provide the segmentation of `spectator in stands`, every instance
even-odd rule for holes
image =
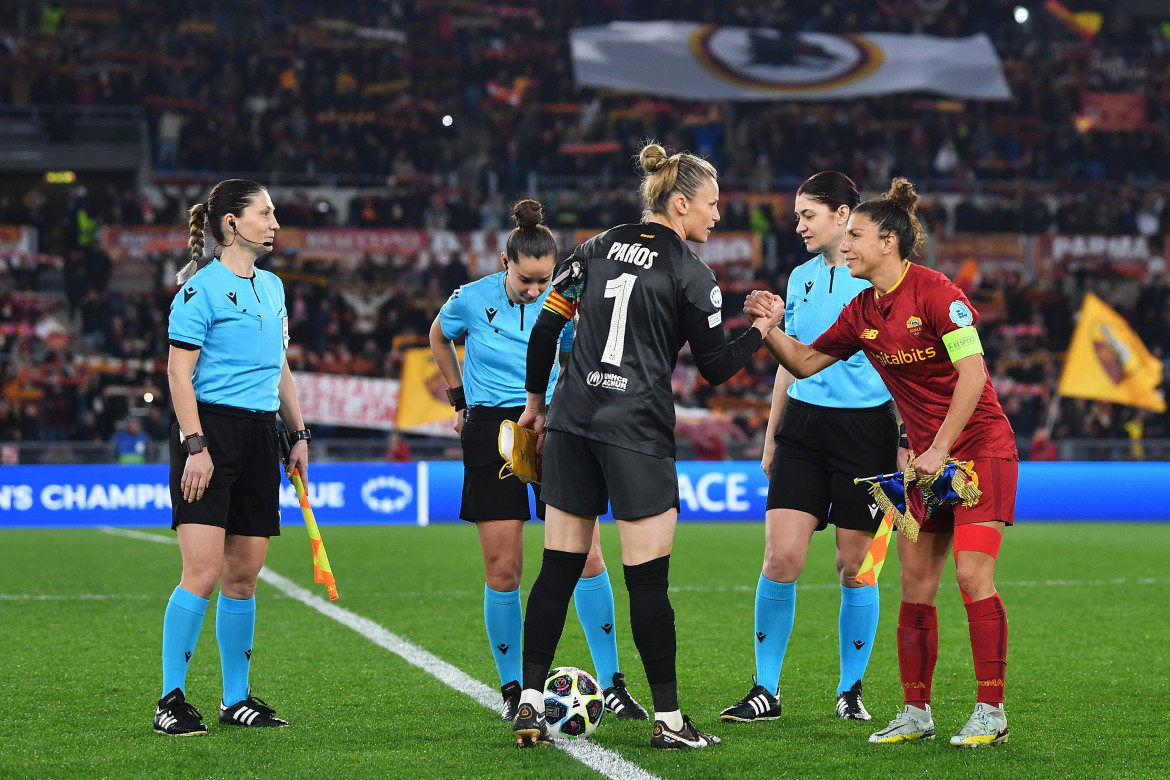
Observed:
[[[1029,459],[1033,461],[1055,461],[1059,459],[1058,450],[1051,440],[1048,431],[1046,427],[1041,426],[1036,429],[1032,437],[1029,450]]]
[[[401,463],[407,463],[411,461],[412,454],[410,446],[397,429],[392,429],[388,435],[385,459],[388,462]]]
[[[125,428],[115,433],[114,444],[118,464],[138,464],[145,463],[149,438],[141,426],[136,416],[130,416],[125,423]]]
[[[568,65],[568,30],[575,24],[694,16],[697,6],[655,1],[598,5],[577,15],[528,13],[510,18],[492,3],[454,12],[412,0],[381,5],[392,26],[358,47],[343,46],[349,25],[318,25],[307,39],[302,32],[317,17],[367,22],[368,2],[339,0],[320,13],[305,3],[262,2],[218,11],[213,20],[197,7],[177,12],[162,0],[144,0],[106,24],[47,10],[58,21],[42,30],[21,4],[0,4],[0,96],[50,122],[58,138],[83,138],[103,114],[67,108],[81,102],[145,116],[155,180],[140,189],[120,183],[113,194],[80,171],[78,183],[94,195],[81,223],[67,215],[59,185],[8,183],[0,194],[0,223],[35,226],[41,253],[65,256],[65,287],[71,309],[81,309],[88,345],[114,334],[115,296],[99,290],[105,260],[92,252],[64,255],[66,244],[90,235],[96,219],[108,225],[167,224],[179,220],[196,182],[221,154],[226,165],[296,174],[306,185],[281,197],[281,222],[287,225],[341,224],[377,228],[422,228],[429,203],[439,198],[436,217],[490,230],[502,224],[502,204],[539,186],[553,203],[565,191],[581,229],[637,221],[640,208],[632,194],[611,183],[640,138],[667,127],[723,158],[724,228],[749,230],[753,206],[729,190],[747,188],[756,171],[768,189],[791,190],[813,170],[832,166],[849,172],[864,190],[879,188],[865,161],[888,149],[899,173],[930,176],[938,211],[934,233],[1130,231],[1150,238],[1149,278],[1165,271],[1160,235],[1170,233],[1165,189],[1170,177],[1170,102],[1156,98],[1170,89],[1167,47],[1157,19],[1130,4],[1090,2],[1106,19],[1095,39],[1081,42],[1053,15],[1036,10],[1027,26],[1014,22],[1011,2],[934,4],[945,9],[923,12],[916,3],[863,3],[846,13],[742,2],[702,5],[703,22],[822,30],[830,21],[851,32],[910,32],[954,37],[986,33],[1000,58],[1014,97],[997,102],[947,101],[916,93],[885,95],[851,103],[709,105],[575,88]],[[1079,130],[1069,121],[1080,109],[1082,89],[1147,94],[1146,127],[1139,131]],[[762,243],[761,285],[783,289],[787,272],[804,258],[783,211],[758,221]],[[1062,353],[1071,319],[1090,277],[1061,292],[1028,290],[1049,332],[1035,354]],[[185,70],[124,60],[126,50],[201,47],[209,23],[230,34],[221,56]],[[349,325],[350,307],[331,289],[310,296],[336,316],[329,332],[292,340],[307,349],[301,365],[315,367],[342,342],[358,353]],[[440,305],[405,294],[380,308],[380,345],[402,335],[424,336]],[[57,293],[56,268],[5,249],[0,266],[18,290]],[[1154,301],[1134,312],[1142,337],[1170,352],[1170,308]],[[613,144],[615,152],[568,161],[554,152],[569,138],[587,144]],[[319,211],[321,183],[352,185],[350,200]],[[38,337],[23,335],[0,339],[0,360],[8,359]],[[1101,175],[1125,184],[1117,198],[1098,198]],[[89,357],[155,352],[112,343]],[[153,253],[160,289],[170,285],[169,259]],[[1102,426],[1082,427],[1079,418],[1055,430],[1105,436]],[[62,60],[41,55],[51,45],[81,55]],[[104,387],[133,381],[111,370],[102,377]],[[1002,394],[1019,394],[1033,398],[1028,382]],[[1161,414],[1149,420],[1151,436],[1165,425]],[[329,264],[310,269],[297,264],[285,270],[323,273]],[[278,84],[271,90],[258,75],[269,71]],[[990,358],[998,336],[985,333]],[[222,73],[244,73],[253,78],[221,79]],[[334,361],[329,370],[349,371],[353,366]],[[153,328],[155,339],[166,337],[165,323]],[[1047,270],[1064,275],[1067,259]],[[450,94],[450,103],[433,103],[432,96]]]

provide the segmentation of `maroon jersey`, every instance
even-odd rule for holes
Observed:
[[[944,334],[975,323],[978,315],[964,294],[951,280],[939,272],[911,263],[903,279],[884,295],[878,297],[872,287],[865,290],[846,306],[835,323],[811,344],[814,350],[844,360],[861,349],[881,376],[903,416],[911,449],[921,453],[930,446],[950,407],[958,376],[942,340]],[[949,452],[956,459],[991,458],[1018,459],[1014,434],[988,377],[973,414]]]

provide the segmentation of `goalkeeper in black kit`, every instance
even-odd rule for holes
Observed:
[[[713,272],[684,242],[705,242],[719,218],[717,172],[707,161],[685,152],[668,156],[661,146],[651,141],[641,148],[643,223],[617,226],[579,246],[555,271],[553,286],[528,343],[527,406],[518,423],[543,434],[543,497],[547,506],[544,555],[541,570],[529,596],[524,626],[523,691],[513,728],[519,746],[549,742],[542,692],[565,621],[568,603],[585,563],[598,515],[611,508],[619,530],[633,636],[646,672],[655,710],[651,747],[667,749],[699,748],[720,744],[720,738],[698,730],[678,707],[674,613],[667,593],[669,563],[679,506],[674,434],[675,416],[671,377],[680,350],[688,342],[701,375],[711,384],[723,383],[744,367],[784,315],[783,307],[772,308],[770,294],[751,294],[744,309],[754,320],[747,332],[728,342],[721,323],[722,296]],[[546,412],[544,389],[561,327],[576,313],[581,314],[573,356]]]

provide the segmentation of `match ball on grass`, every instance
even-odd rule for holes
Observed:
[[[551,670],[544,689],[546,722],[554,738],[587,738],[592,735],[601,721],[605,711],[602,691],[596,679],[588,673],[576,667],[559,667]]]

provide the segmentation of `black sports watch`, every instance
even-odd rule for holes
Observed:
[[[454,388],[447,388],[446,393],[450,403],[457,412],[464,410],[467,406],[465,396],[465,392],[462,385]]]
[[[301,429],[301,430],[290,432],[290,444],[294,445],[299,441],[309,442],[312,438],[310,430],[307,428]]]
[[[202,434],[196,433],[183,438],[183,444],[189,455],[193,455],[203,451],[207,445],[206,439]]]

